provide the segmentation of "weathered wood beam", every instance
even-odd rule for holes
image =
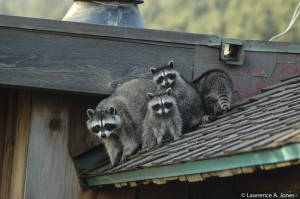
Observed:
[[[220,37],[216,36],[201,35],[160,31],[129,28],[104,26],[60,21],[36,19],[20,17],[0,16],[0,86],[11,86],[35,88],[50,90],[94,94],[101,94],[106,95],[111,94],[118,85],[130,79],[137,78],[152,77],[148,69],[153,66],[161,66],[166,64],[170,59],[174,60],[177,68],[187,79],[192,80],[193,76],[194,56],[195,45],[199,44],[217,46],[220,42]]]

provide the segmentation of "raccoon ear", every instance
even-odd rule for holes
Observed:
[[[94,116],[95,112],[93,109],[87,109],[87,114],[90,120],[93,116]]]
[[[109,107],[108,110],[109,113],[113,115],[117,114],[116,113],[116,109],[113,107]]]
[[[175,66],[174,68],[174,63],[171,59],[168,64],[169,68],[173,68],[174,70]]]
[[[154,95],[155,94],[149,93],[148,92],[147,96],[149,100],[153,99]]]
[[[172,89],[170,88],[169,87],[166,91],[166,93],[170,96],[172,93]]]
[[[152,67],[151,66],[150,70],[153,75],[156,73],[156,68]]]

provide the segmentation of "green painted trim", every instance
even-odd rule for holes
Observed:
[[[80,155],[73,158],[74,163],[76,167],[81,173],[87,171],[94,169],[99,166],[104,165],[109,163],[109,158],[104,147],[104,145],[100,145]]]
[[[87,183],[91,186],[110,184],[125,182],[144,180],[151,179],[194,174],[225,170],[230,169],[237,168],[260,165],[283,162],[298,159],[300,159],[300,143],[295,143],[273,149],[263,151],[253,152],[209,159],[176,164],[164,166],[141,169],[111,174],[104,175],[100,176],[90,177],[86,179]]]

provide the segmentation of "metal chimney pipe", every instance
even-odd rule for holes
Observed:
[[[145,28],[145,26],[137,5],[145,2],[142,0],[75,0],[72,6],[68,12],[63,19],[65,21],[72,21],[86,23],[106,25],[121,26],[141,28]]]

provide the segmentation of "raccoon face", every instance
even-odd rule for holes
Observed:
[[[150,93],[147,94],[149,100],[148,107],[148,109],[156,114],[161,115],[165,115],[172,111],[172,109],[175,104],[176,103],[174,98],[171,95],[171,88],[169,88],[165,91],[156,91],[154,94]]]
[[[121,124],[121,120],[114,107],[110,107],[106,110],[104,109],[100,110],[96,110],[88,109],[87,112],[89,119],[87,122],[87,126],[90,131],[91,132],[96,134],[101,138],[106,138],[110,136],[111,134],[116,132]]]
[[[165,87],[171,87],[175,80],[178,73],[174,70],[174,62],[172,61],[170,61],[167,66],[159,69],[154,68],[150,68],[150,72],[151,71],[153,75],[153,79],[154,83],[160,86]]]

